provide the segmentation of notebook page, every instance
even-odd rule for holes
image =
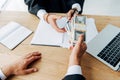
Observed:
[[[19,44],[28,36],[33,32],[31,31],[26,28],[22,26],[18,26],[20,27],[15,31],[13,32],[8,36],[1,41],[1,43],[10,49],[13,49],[14,48]]]
[[[6,37],[11,33],[17,29],[19,28],[19,24],[18,24],[14,22],[10,22],[10,23],[0,28],[0,41]]]
[[[62,39],[63,33],[60,33],[53,29],[51,25],[46,23],[45,21],[41,20],[38,26],[38,28],[37,28],[33,38],[31,42],[31,44],[42,45],[47,45],[56,46],[60,46],[61,42],[62,44]]]

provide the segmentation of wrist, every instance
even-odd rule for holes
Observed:
[[[80,12],[76,9],[78,8],[73,8],[70,10],[73,10],[73,14],[75,11],[75,14],[78,14]]]
[[[79,57],[78,59],[78,56],[70,56],[69,65],[69,66],[78,65],[80,66],[81,64],[81,58]]]
[[[78,8],[72,8],[71,10],[78,12],[80,12],[76,9]]]
[[[77,74],[81,75],[82,73],[82,71],[80,65],[72,65],[74,66],[69,66],[67,71],[66,75],[72,75]]]
[[[37,12],[37,16],[41,19],[43,20],[43,16],[47,13],[46,10],[42,9],[41,9]]]
[[[5,76],[7,77],[13,74],[12,73],[12,72],[10,68],[9,68],[3,67],[5,68],[1,68],[2,71]]]
[[[1,69],[0,70],[0,80],[5,80],[7,78]]]

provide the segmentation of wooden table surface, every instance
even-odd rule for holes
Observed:
[[[71,52],[70,50],[58,47],[42,46],[40,46],[30,45],[30,42],[34,34],[34,33],[31,35],[19,45],[13,50],[12,51],[0,44],[0,54],[6,54],[4,53],[19,55],[17,56],[21,56],[23,55],[34,51],[38,51],[42,53],[42,60],[39,60],[31,65],[34,67],[36,67],[40,70],[38,72],[23,76],[14,76],[7,79],[8,80],[61,80],[64,76],[66,72],[67,68],[68,60],[69,60],[69,56]],[[86,78],[86,80],[120,80],[120,72],[118,72],[114,71],[96,59],[87,53],[83,56],[82,62],[82,66],[81,64],[83,74]],[[15,21],[19,23],[24,26],[25,26],[33,31],[35,31],[40,20],[35,16],[26,12],[21,12],[3,11],[5,12],[0,12],[0,26],[2,26],[6,24],[11,21]],[[120,27],[120,17],[116,16],[117,17],[107,16],[100,16],[88,15],[88,17],[94,18],[98,31],[100,31],[109,23]]]

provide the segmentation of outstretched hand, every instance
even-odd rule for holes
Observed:
[[[6,76],[7,77],[11,75],[22,75],[32,73],[38,71],[38,69],[36,68],[28,68],[28,65],[35,61],[36,60],[41,59],[41,53],[37,52],[34,52],[30,53],[21,57],[18,59],[14,61],[8,65],[2,67],[2,70],[3,72]]]
[[[75,46],[72,51],[71,56],[70,54],[69,66],[76,65],[80,65],[81,61],[81,59],[87,48],[86,44],[84,42],[84,35],[80,35],[80,36]]]
[[[65,32],[66,32],[65,28],[59,28],[57,24],[56,25],[56,20],[62,18],[62,16],[60,16],[52,14],[45,14],[44,16],[46,21],[58,32],[64,33]]]
[[[71,20],[73,16],[78,14],[77,10],[75,9],[70,9],[67,14],[68,21],[69,20]]]

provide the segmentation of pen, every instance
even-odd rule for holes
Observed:
[[[72,14],[71,15],[72,18],[73,16],[76,12],[78,13],[77,9],[71,9],[74,10]]]
[[[77,9],[74,8],[70,10],[74,10],[72,14],[71,15],[71,19],[73,17],[75,13],[78,13]],[[70,18],[69,20],[66,22],[69,22]]]
[[[77,9],[73,8],[72,10],[74,10],[72,14],[71,15],[72,18],[77,11],[78,13]],[[69,24],[70,20],[70,18],[67,22],[68,27],[67,25],[67,27],[70,32],[71,30]]]
[[[73,35],[71,35],[72,37],[71,44],[69,45],[74,46],[75,46],[74,39],[75,30],[73,31]],[[76,17],[73,15],[77,12],[78,13],[77,9],[74,8],[73,10],[74,10],[72,14],[71,15],[72,18],[73,16]],[[72,26],[73,28],[71,29],[75,29],[75,24],[75,20],[73,20],[73,25]],[[68,24],[69,22],[71,20],[68,20]],[[74,19],[75,19],[76,18],[74,18]]]
[[[65,28],[66,28],[68,34],[72,36],[70,37],[73,38],[73,35],[71,33],[72,29],[71,31],[73,25],[70,26],[69,23],[70,23],[70,19],[68,19],[67,24]],[[74,10],[72,14],[71,15],[72,18],[77,11],[78,13],[77,9],[73,8],[75,9],[71,9]],[[72,38],[70,45],[70,46],[74,46],[75,44]]]

